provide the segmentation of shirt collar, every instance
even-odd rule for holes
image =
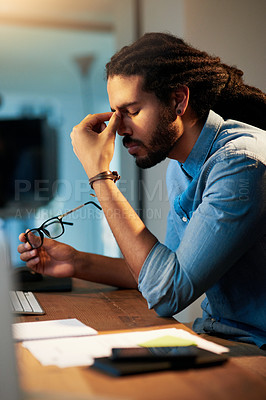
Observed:
[[[185,162],[183,163],[182,168],[186,173],[193,178],[195,177],[207,158],[214,141],[216,138],[224,121],[223,118],[211,110],[210,111],[204,126],[197,140]]]

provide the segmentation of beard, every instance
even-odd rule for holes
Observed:
[[[162,106],[160,114],[160,120],[156,129],[152,133],[150,142],[148,145],[144,145],[141,141],[133,141],[146,148],[147,152],[146,156],[138,156],[134,155],[137,166],[144,169],[152,167],[166,159],[178,139],[178,133],[176,128],[173,124],[176,118],[176,114],[173,110],[166,106]],[[130,137],[125,136],[123,140],[124,147],[127,143],[131,142]]]

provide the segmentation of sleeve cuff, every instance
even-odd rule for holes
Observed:
[[[139,281],[138,288],[139,290],[147,301],[149,308],[153,308],[165,295],[169,289],[172,285],[173,281],[176,259],[175,253],[170,250],[164,245],[158,242],[153,246],[143,265],[139,275]]]

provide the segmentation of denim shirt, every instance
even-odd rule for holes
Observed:
[[[224,120],[211,110],[207,120],[187,160],[182,164],[174,160],[170,161],[166,177],[170,207],[165,244],[157,242],[148,255],[142,267],[139,277],[139,289],[147,300],[149,308],[154,308],[160,316],[171,316],[181,311],[205,292],[206,296],[202,304],[203,315],[194,322],[193,330],[200,332],[221,335],[230,339],[255,343],[260,347],[266,343],[266,132],[252,126],[233,120]]]

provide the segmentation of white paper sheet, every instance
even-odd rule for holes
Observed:
[[[175,336],[192,340],[201,348],[220,354],[229,351],[226,347],[220,346],[199,337],[181,329],[170,328],[164,329],[136,332],[131,332],[112,334],[106,334],[87,337],[82,337],[55,339],[39,340],[23,342],[23,346],[29,350],[43,365],[55,365],[59,367],[87,366],[92,365],[94,357],[105,357],[110,356],[112,347],[134,347],[146,341],[167,335]]]
[[[97,331],[87,326],[80,321],[76,319],[63,319],[61,320],[42,321],[36,322],[32,322],[16,323],[12,325],[13,338],[18,341],[32,340],[43,339],[60,338],[65,337],[73,337],[93,335],[97,334]]]

